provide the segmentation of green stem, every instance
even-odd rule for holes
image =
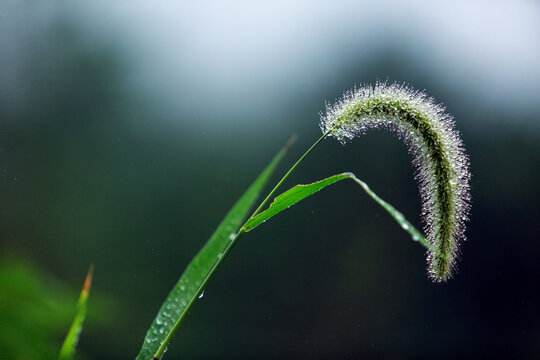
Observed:
[[[302,156],[289,170],[276,185],[251,216],[251,218],[258,214],[264,207],[280,187],[286,180],[289,176],[312,150],[333,130],[329,130],[323,134]]]
[[[195,300],[199,298],[209,280],[210,280],[217,269],[229,253],[240,238],[245,234],[244,223],[239,231],[227,245],[201,283],[195,295],[187,305],[185,310],[175,324],[173,328],[154,355],[154,359],[161,359],[170,341],[177,331],[185,316],[189,311],[195,302]],[[330,129],[320,137],[302,156],[290,169],[276,185],[251,216],[251,218],[259,213],[289,176],[298,166],[303,160],[330,132]]]
[[[239,238],[243,236],[246,232],[244,227],[249,219],[250,219],[257,215],[274,195],[276,192],[289,176],[298,166],[309,154],[331,131],[331,129],[322,135],[299,159],[280,180],[261,203],[248,220],[244,223],[239,231],[222,252],[214,265],[208,275],[203,282],[203,287],[221,263],[227,256],[237,242]]]

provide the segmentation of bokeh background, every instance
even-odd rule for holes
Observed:
[[[54,357],[68,328],[77,296],[90,262],[96,267],[88,320],[79,345],[80,359],[133,359],[159,306],[186,266],[236,199],[293,133],[300,137],[279,172],[283,172],[319,135],[319,111],[351,87],[376,81],[403,82],[427,91],[454,116],[471,159],[473,207],[457,275],[446,284],[432,284],[426,275],[424,250],[352,182],[340,183],[291,208],[243,238],[220,269],[180,329],[165,359],[253,358],[374,359],[538,358],[540,354],[540,253],[540,5],[535,1],[154,1],[39,1],[2,0],[0,11],[0,358],[23,359]],[[404,145],[389,132],[373,132],[344,146],[329,138],[299,167],[285,188],[345,171],[352,171],[420,227],[420,203],[411,160]]]

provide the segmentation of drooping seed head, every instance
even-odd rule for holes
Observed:
[[[321,130],[343,143],[371,129],[382,128],[394,131],[405,141],[414,157],[413,163],[417,169],[416,176],[419,184],[422,201],[422,212],[426,237],[437,253],[427,251],[428,271],[432,279],[437,282],[444,281],[451,277],[458,254],[458,245],[464,238],[464,224],[467,219],[470,201],[469,188],[470,174],[468,170],[469,162],[464,152],[463,143],[454,127],[453,118],[444,112],[444,108],[424,93],[416,91],[403,85],[379,83],[373,87],[365,86],[346,93],[335,105],[327,105],[326,113],[321,118]]]

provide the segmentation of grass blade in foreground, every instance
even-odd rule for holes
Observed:
[[[367,184],[360,180],[352,173],[343,173],[306,185],[297,185],[284,193],[276,197],[270,205],[268,209],[249,219],[246,223],[243,228],[246,232],[255,228],[270,218],[282,211],[313,194],[334,183],[344,179],[352,179],[362,187],[370,197],[371,197],[380,205],[397,221],[400,226],[410,234],[413,240],[419,242],[430,251],[434,250],[431,245],[420,232],[398,211],[392,206],[383,200],[371,190]]]
[[[236,203],[226,216],[205,245],[190,263],[162,305],[146,336],[141,350],[136,359],[145,360],[160,359],[185,316],[195,301],[201,294],[224,250],[234,237],[248,215],[260,193],[290,146],[290,141],[274,158],[266,168]]]
[[[95,266],[91,265],[88,272],[86,279],[77,304],[77,311],[71,327],[65,339],[60,352],[59,360],[68,360],[73,358],[85,317],[87,310],[87,303],[91,285],[94,267]]]

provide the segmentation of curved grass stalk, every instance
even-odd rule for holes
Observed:
[[[196,256],[164,302],[148,332],[137,360],[155,360],[161,358],[183,319],[221,263],[242,236],[279,212],[333,183],[346,178],[354,180],[399,223],[404,230],[428,249],[429,272],[433,281],[443,281],[449,278],[454,267],[459,240],[463,239],[464,225],[469,207],[468,160],[463,150],[463,146],[450,116],[444,114],[443,109],[424,94],[399,85],[377,84],[374,88],[365,87],[346,94],[342,100],[333,106],[327,106],[327,112],[321,122],[323,134],[286,173],[245,223],[239,226],[288,146],[283,149],[231,210],[208,242]],[[414,155],[423,203],[423,212],[427,239],[398,211],[375,194],[367,185],[350,173],[339,174],[309,185],[299,185],[277,197],[267,210],[262,210],[288,177],[324,138],[330,135],[343,142],[363,133],[368,129],[381,127],[396,131],[405,141]]]

